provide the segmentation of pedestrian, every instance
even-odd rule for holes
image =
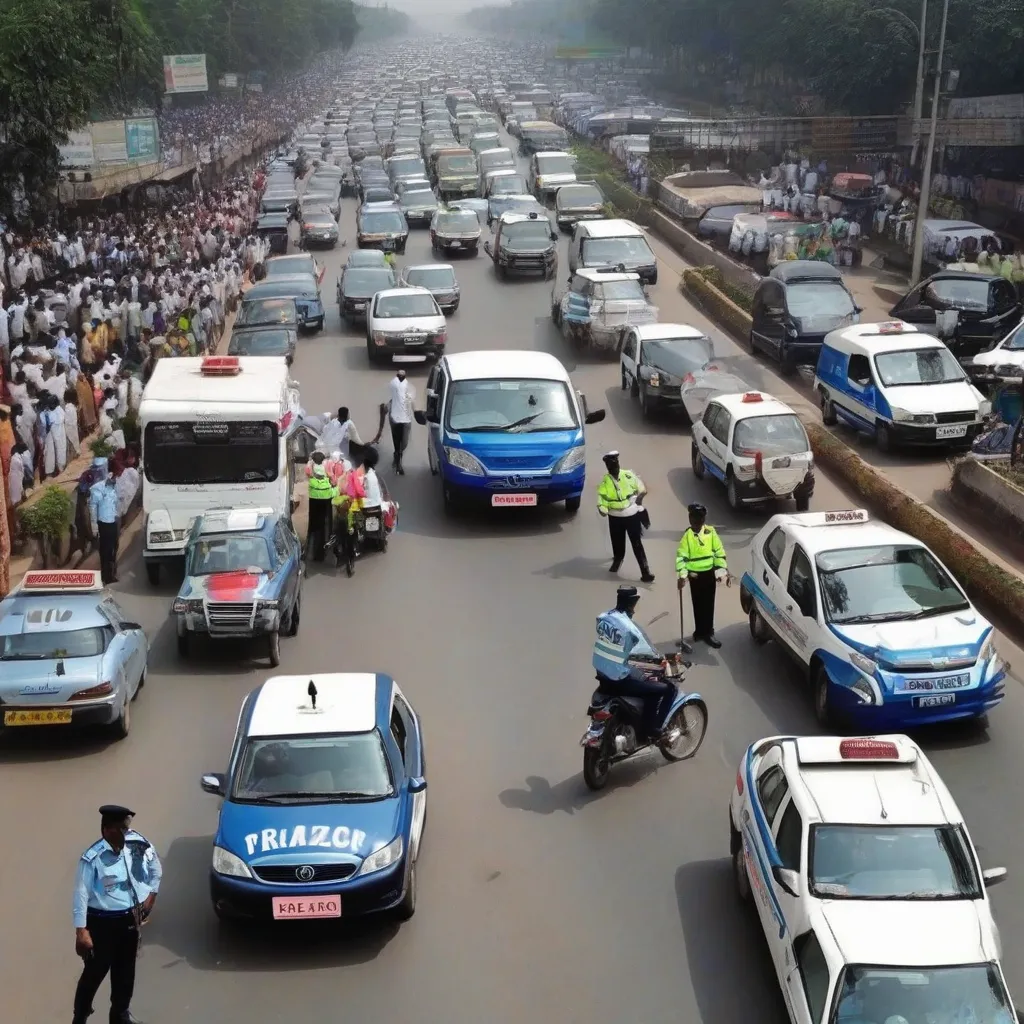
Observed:
[[[355,454],[361,456],[363,445],[357,429],[349,414],[349,409],[343,406],[338,409],[336,417],[331,417],[324,427],[319,439],[321,447],[327,452],[340,451],[341,455],[346,459],[354,457],[350,447],[354,443],[358,446],[358,450]]]
[[[707,509],[702,504],[694,503],[688,506],[690,526],[681,538],[676,557],[676,568],[678,579],[678,589],[682,590],[689,581],[694,617],[694,641],[703,641],[716,650],[722,646],[715,633],[714,618],[716,586],[727,577],[727,564],[724,550],[715,528],[706,524]]]
[[[607,471],[597,488],[597,502],[599,514],[608,518],[613,559],[609,571],[617,574],[625,556],[625,541],[628,536],[641,573],[641,580],[646,583],[654,582],[655,577],[651,572],[642,541],[643,522],[646,514],[642,502],[647,492],[642,480],[631,471],[621,469],[619,451],[610,451],[603,458]]]
[[[89,506],[94,536],[98,536],[102,583],[107,584],[118,581],[117,568],[119,537],[119,502],[112,460],[108,460],[106,477],[90,487]]]
[[[406,371],[400,368],[389,384],[389,400],[380,407],[381,418],[378,432],[371,444],[375,445],[379,442],[383,429],[385,418],[389,419],[394,451],[392,466],[399,475],[404,475],[402,460],[409,441],[413,416],[413,406],[416,394],[415,388],[407,379]]]
[[[101,837],[84,852],[78,864],[73,901],[76,953],[83,961],[83,969],[75,992],[73,1024],[84,1024],[93,1011],[93,1000],[102,981],[110,973],[110,1024],[139,1024],[130,1012],[141,929],[152,913],[162,877],[161,862],[151,843],[130,827],[134,812],[120,805],[104,805],[98,809],[101,817]]]

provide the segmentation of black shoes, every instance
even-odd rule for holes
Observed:
[[[622,561],[621,559],[617,560],[613,560],[609,569],[609,573],[617,573],[621,567]]]
[[[648,568],[642,571],[641,577],[641,581],[645,583],[652,583],[655,581],[655,577]]]
[[[705,643],[710,647],[714,649],[719,649],[722,647],[722,643],[713,632],[707,636],[694,633],[693,638],[694,641],[701,641]]]

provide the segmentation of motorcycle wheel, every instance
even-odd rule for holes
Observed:
[[[658,745],[666,761],[675,762],[691,758],[696,754],[703,742],[707,727],[708,717],[706,704],[701,700],[686,704],[678,709],[666,725],[666,733],[679,729],[679,734],[673,742],[663,741]]]
[[[607,785],[610,773],[610,762],[605,754],[603,746],[598,748],[586,747],[584,751],[583,773],[584,781],[588,788],[593,791],[599,791]]]

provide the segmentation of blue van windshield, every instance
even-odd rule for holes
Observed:
[[[518,433],[573,430],[579,425],[575,408],[568,386],[561,381],[516,379],[504,380],[459,380],[453,384],[449,400],[446,427],[453,432],[476,431]]]

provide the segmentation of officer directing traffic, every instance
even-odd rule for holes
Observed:
[[[727,565],[724,549],[714,528],[706,524],[707,509],[702,504],[694,503],[688,506],[690,526],[681,538],[676,557],[676,568],[678,579],[678,589],[682,590],[689,579],[694,616],[694,640],[704,642],[716,649],[722,646],[715,634],[714,615],[717,584],[727,578]]]
[[[162,875],[161,863],[153,846],[140,834],[130,827],[134,812],[120,805],[105,805],[100,808],[102,837],[84,852],[78,864],[73,901],[76,952],[85,964],[75,992],[73,1024],[84,1024],[93,1011],[93,999],[104,978],[110,973],[110,1024],[138,1024],[129,1009],[133,993],[141,926],[146,923],[155,903]]]
[[[625,556],[625,541],[628,536],[640,569],[642,582],[652,583],[655,578],[650,570],[642,540],[642,527],[645,511],[641,503],[646,495],[646,489],[642,481],[632,471],[620,469],[619,451],[610,451],[603,457],[607,470],[597,489],[597,502],[599,514],[608,518],[613,559],[609,572],[617,573]]]

